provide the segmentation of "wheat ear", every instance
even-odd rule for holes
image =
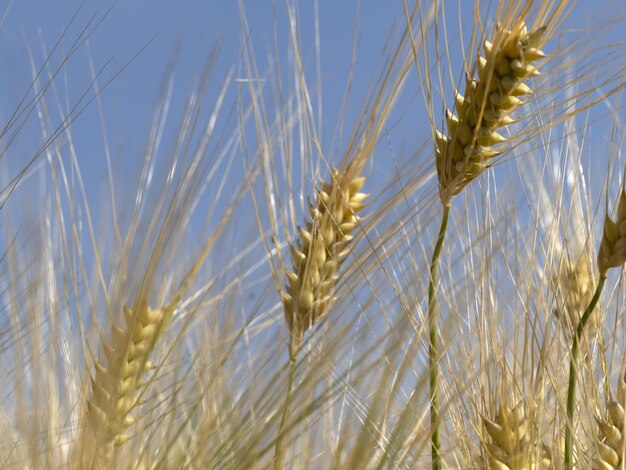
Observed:
[[[321,318],[334,298],[334,292],[338,279],[338,270],[350,251],[349,244],[353,238],[352,234],[358,223],[358,214],[364,206],[367,195],[360,192],[366,178],[350,176],[350,172],[343,173],[333,169],[329,182],[323,183],[317,192],[315,205],[310,206],[310,218],[304,227],[299,227],[299,242],[290,246],[294,270],[287,272],[287,279],[285,287],[280,293],[290,334],[289,349],[290,361],[288,391],[275,446],[274,469],[283,470],[285,428],[288,420],[293,393],[298,352],[302,345],[305,332]]]
[[[358,223],[357,213],[364,207],[366,194],[359,192],[365,182],[365,177],[349,177],[334,169],[330,181],[322,184],[317,193],[317,203],[310,207],[310,218],[304,227],[299,228],[299,242],[290,246],[294,270],[286,272],[287,282],[281,293],[285,316],[290,332],[289,352],[291,359],[295,357],[302,344],[305,332],[322,317],[333,298],[333,292],[338,279],[338,269],[349,253],[349,244],[353,238],[352,234]]]
[[[596,467],[600,470],[611,470],[621,468],[623,463],[625,449],[624,432],[624,419],[625,413],[624,408],[626,401],[626,380],[624,376],[621,376],[618,381],[617,390],[617,401],[611,400],[607,406],[607,416],[596,420],[599,427],[597,444],[598,452]]]
[[[538,28],[529,32],[524,22],[520,20],[510,29],[497,31],[494,42],[485,41],[484,46],[485,55],[477,59],[477,78],[467,77],[465,95],[455,92],[455,109],[458,115],[446,110],[447,134],[436,131],[436,162],[441,198],[444,205],[448,205],[451,199],[484,170],[492,159],[500,153],[494,145],[504,143],[507,139],[496,132],[497,129],[513,122],[509,114],[524,102],[520,97],[531,94],[532,90],[524,82],[528,77],[539,74],[537,70],[531,63],[546,56],[539,48],[545,28]]]
[[[594,292],[595,280],[592,273],[592,261],[591,257],[586,255],[586,250],[576,261],[564,260],[559,269],[555,281],[556,290],[560,295],[562,303],[562,308],[555,309],[554,313],[557,318],[562,321],[569,322],[569,326],[568,331],[572,331],[580,321],[582,314],[591,301]],[[597,330],[599,321],[596,308],[586,327],[593,331]]]
[[[110,452],[112,447],[121,445],[129,439],[125,429],[135,422],[131,412],[138,405],[140,389],[145,385],[142,381],[142,375],[152,367],[149,359],[161,330],[166,321],[163,309],[152,309],[146,303],[133,309],[124,308],[123,325],[112,324],[112,337],[110,342],[103,341],[103,359],[95,364],[95,376],[91,381],[91,396],[87,404],[89,426],[95,438],[96,457],[101,452]]]
[[[606,273],[610,268],[619,267],[626,263],[626,189],[623,188],[620,194],[617,212],[617,218],[614,223],[607,214],[605,218],[604,228],[598,256],[598,267],[601,274]]]
[[[483,416],[483,424],[491,442],[483,443],[488,462],[488,468],[492,470],[529,470],[534,469],[549,470],[551,462],[550,455],[544,445],[538,466],[534,463],[535,455],[535,447],[531,441],[531,435],[532,431],[525,403],[521,400],[515,407],[511,408],[503,404],[500,405],[499,413],[494,421]]]
[[[605,282],[608,269],[622,266],[626,261],[626,192],[623,187],[618,201],[617,216],[615,223],[608,215],[608,207],[603,229],[603,234],[598,255],[598,267],[600,274],[599,282],[594,295],[577,328],[573,341],[570,360],[569,382],[568,387],[567,408],[568,420],[565,432],[565,469],[571,470],[572,466],[573,428],[574,407],[576,380],[576,367],[579,351],[579,344],[586,325],[599,298]]]

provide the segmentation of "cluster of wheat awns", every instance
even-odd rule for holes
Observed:
[[[93,226],[85,192],[76,162],[68,172],[59,146],[48,160],[55,186],[56,219],[41,224],[61,227],[45,242],[60,248],[36,273],[23,267],[9,246],[0,299],[12,313],[6,326],[0,321],[0,359],[14,367],[7,403],[17,409],[15,421],[0,413],[0,429],[10,436],[0,444],[0,467],[103,469],[112,468],[275,468],[484,468],[502,470],[538,470],[583,468],[618,469],[626,462],[626,376],[621,372],[614,397],[604,341],[606,309],[601,296],[612,270],[626,264],[626,191],[622,185],[614,211],[607,201],[596,259],[592,210],[580,219],[577,248],[553,241],[565,212],[544,223],[516,214],[518,190],[498,197],[498,210],[493,210],[490,194],[471,193],[498,162],[544,144],[546,155],[555,148],[551,131],[624,87],[624,66],[608,80],[604,96],[576,88],[586,82],[566,74],[580,59],[594,75],[598,62],[625,58],[608,47],[599,60],[590,52],[566,59],[567,45],[555,40],[572,5],[569,0],[475,2],[473,22],[462,18],[460,47],[466,60],[456,87],[442,79],[458,71],[445,70],[436,86],[430,54],[446,69],[439,43],[443,36],[447,55],[456,47],[439,28],[443,2],[418,1],[412,11],[404,1],[405,24],[389,42],[347,143],[339,137],[326,148],[320,101],[316,112],[301,51],[298,10],[287,0],[294,92],[287,91],[282,53],[276,52],[276,79],[260,77],[242,4],[243,42],[238,81],[230,73],[211,114],[202,122],[205,79],[190,99],[171,153],[163,162],[158,151],[167,120],[169,93],[158,106],[130,214],[114,214],[100,236]],[[386,128],[402,92],[415,96],[421,86],[431,122],[425,149],[398,164]],[[238,116],[237,129],[215,127],[233,82],[239,88],[230,116]],[[395,164],[393,176],[380,185],[373,156],[378,149]],[[60,362],[77,365],[61,386],[40,366]],[[233,168],[244,172],[230,200],[225,200]],[[511,215],[504,229],[491,217],[493,212]],[[90,239],[94,262],[83,254],[82,238]],[[621,285],[613,284],[611,300],[620,306]],[[69,327],[48,311],[67,310]],[[40,104],[41,128],[48,126],[47,108]],[[456,244],[443,241],[466,231],[470,235]],[[189,243],[202,219],[201,243]],[[276,116],[270,118],[267,93],[276,105]],[[430,229],[441,219],[431,248]],[[462,43],[471,22],[471,46]],[[537,237],[539,247],[517,241]],[[515,246],[515,262],[508,257],[509,243]],[[475,328],[465,339],[456,335],[467,328]],[[541,180],[542,171],[521,170]],[[435,113],[435,94],[444,101]],[[17,338],[5,349],[5,335]],[[612,342],[617,357],[624,345]],[[568,205],[558,201],[556,214]]]

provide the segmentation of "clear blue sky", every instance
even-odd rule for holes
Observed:
[[[0,114],[5,121],[29,87],[31,78],[27,47],[32,47],[36,65],[43,63],[42,43],[50,51],[76,12],[77,14],[51,63],[58,64],[61,56],[67,52],[75,39],[92,18],[97,22],[110,10],[89,40],[94,64],[97,69],[111,60],[102,75],[101,84],[143,48],[147,46],[102,95],[109,138],[126,157],[139,160],[149,126],[150,116],[159,95],[168,62],[175,56],[175,83],[174,106],[181,107],[213,44],[219,40],[224,41],[214,81],[220,85],[230,67],[237,66],[242,44],[238,2],[229,0],[195,0],[183,1],[147,0],[111,2],[94,0],[40,1],[20,1],[13,2],[0,29],[2,48],[0,55]],[[356,9],[354,2],[321,1],[319,9],[323,75],[325,86],[324,93],[329,115],[337,114],[336,106],[343,94],[350,61]],[[395,8],[386,7],[384,2],[368,1],[363,5],[357,23],[361,33],[359,65],[362,79],[357,78],[357,88],[367,85],[369,78],[362,77],[376,60],[393,21],[401,12],[399,3]],[[101,133],[95,106],[91,106],[76,122],[74,135],[83,154],[82,168],[96,177],[102,171]],[[255,46],[260,58],[265,59],[272,50],[274,13],[272,1],[244,1]],[[62,98],[74,103],[89,85],[91,80],[87,49],[83,46],[72,58],[65,70],[67,86],[58,81]],[[302,9],[304,54],[307,60],[314,60],[313,8]],[[279,33],[284,41],[287,37],[284,1],[276,4]],[[32,149],[24,142],[22,147],[12,147],[11,157],[15,160],[26,157]],[[9,2],[3,1],[0,7],[3,11]]]
[[[53,46],[74,14],[78,15],[59,47],[66,52],[81,30],[94,17],[96,22],[112,7],[89,41],[96,69],[111,60],[104,72],[102,82],[118,70],[147,44],[145,49],[102,95],[109,139],[123,159],[140,158],[149,126],[149,121],[169,60],[176,56],[174,106],[181,106],[214,41],[223,40],[223,47],[215,78],[220,83],[229,68],[237,65],[242,43],[238,4],[236,0],[139,0],[114,2],[93,0],[79,1],[18,0],[13,2],[1,27],[2,49],[0,53],[0,115],[4,120],[28,88],[31,78],[27,48],[31,46],[37,65],[42,63],[42,43],[49,49]],[[344,89],[349,66],[355,24],[358,28],[360,41],[355,96],[360,96],[368,82],[386,38],[395,21],[403,18],[402,1],[362,0],[356,20],[356,1],[320,0],[319,4],[324,106],[329,127],[333,126]],[[279,37],[287,41],[285,1],[249,0],[244,2],[258,57],[266,58],[272,50],[274,3],[278,12]],[[83,152],[83,167],[89,176],[97,178],[102,170],[101,132],[95,106],[90,106],[77,122],[74,133]],[[61,83],[63,98],[75,102],[91,81],[87,50],[83,46],[72,59],[66,69],[66,86]],[[302,16],[304,58],[314,64],[313,1],[302,1]],[[571,21],[583,27],[600,14],[593,0],[580,0]],[[12,159],[26,158],[31,149],[27,140],[12,148]],[[618,11],[624,0],[602,0],[602,5],[610,5]],[[5,0],[0,3],[2,11],[10,3]],[[407,125],[408,137],[412,133]]]

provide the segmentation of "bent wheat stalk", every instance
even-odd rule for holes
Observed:
[[[567,424],[565,432],[565,468],[569,470],[573,468],[572,450],[573,446],[573,423],[575,403],[576,377],[576,368],[579,352],[579,344],[587,323],[600,296],[607,276],[607,271],[611,268],[619,267],[626,263],[626,193],[622,187],[618,206],[616,223],[606,213],[605,218],[603,233],[598,255],[598,266],[600,277],[595,293],[581,320],[578,325],[573,341],[571,350],[567,402]]]

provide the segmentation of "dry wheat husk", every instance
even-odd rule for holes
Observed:
[[[555,309],[554,313],[561,321],[566,319],[569,324],[568,330],[574,332],[585,310],[592,300],[595,290],[596,282],[593,275],[591,259],[585,253],[576,260],[571,261],[564,259],[559,268],[556,276],[555,283],[556,290],[559,295],[560,299],[559,307]],[[597,331],[599,324],[599,314],[600,310],[596,308],[587,322],[586,331],[592,334]]]

